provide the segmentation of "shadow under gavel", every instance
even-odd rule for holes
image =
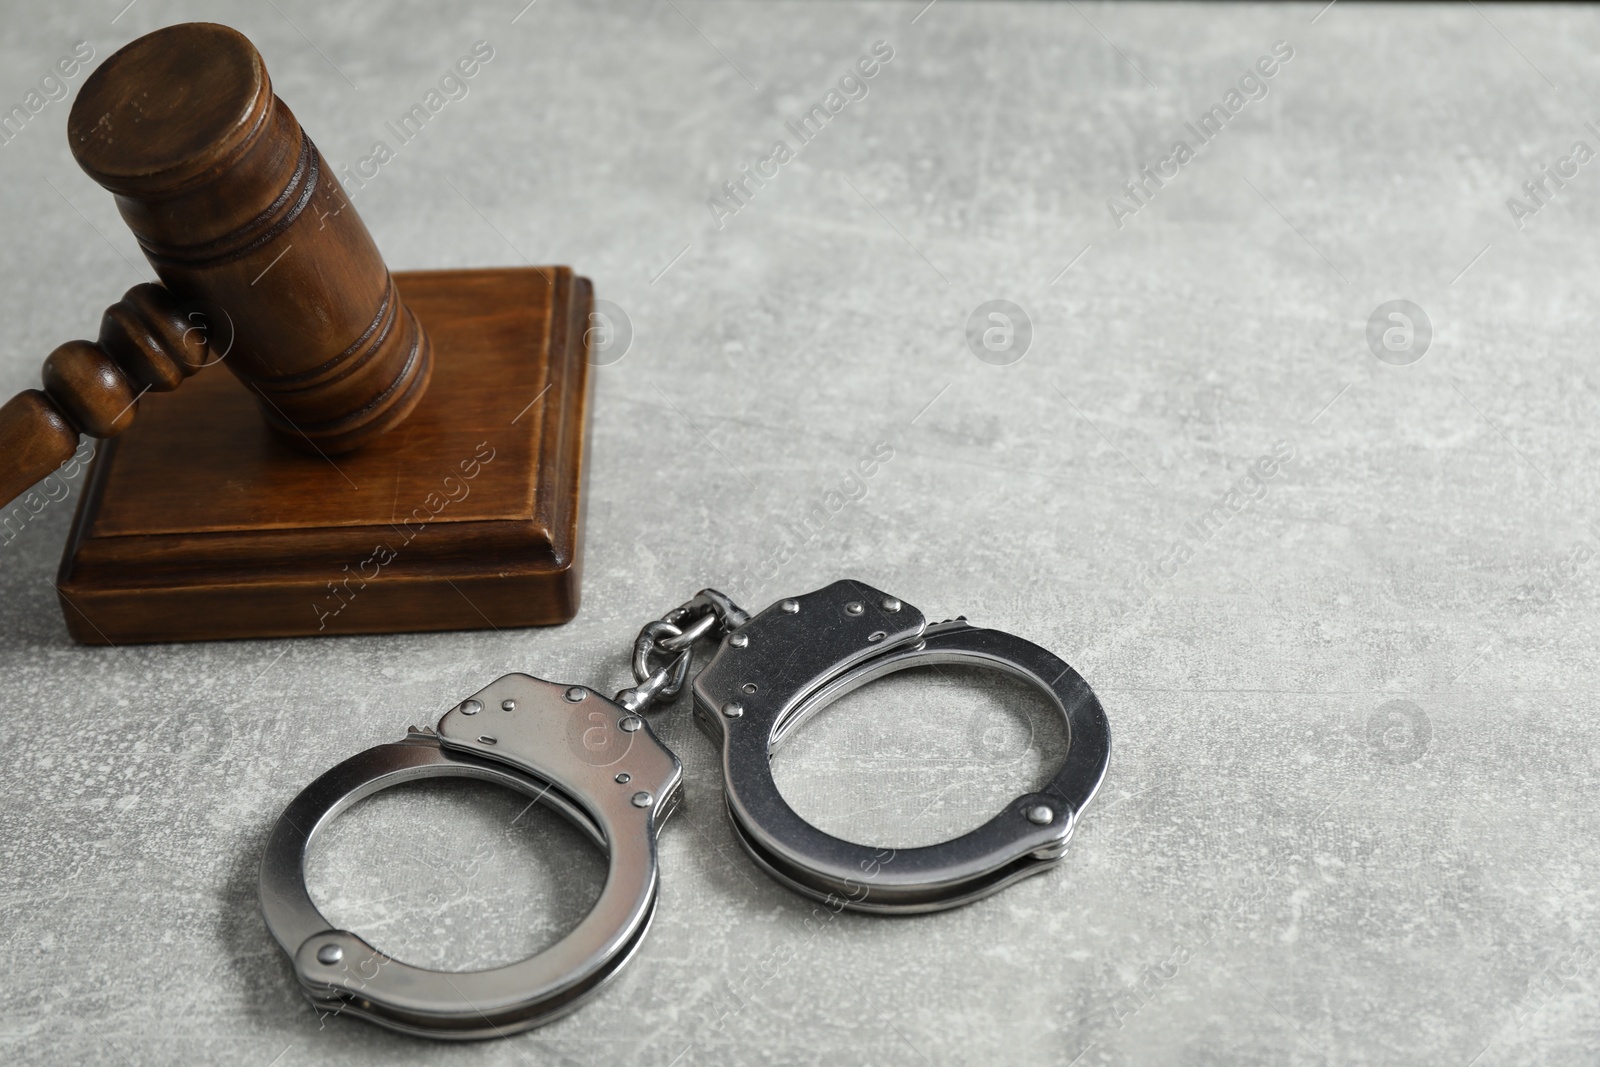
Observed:
[[[247,38],[226,26],[189,22],[140,37],[107,59],[86,81],[68,117],[69,144],[81,169],[116,196],[118,208],[162,284],[138,284],[105,312],[97,341],[68,341],[51,352],[43,365],[42,390],[27,390],[0,407],[0,506],[10,501],[73,456],[80,434],[110,438],[131,424],[144,393],[174,389],[207,363],[223,362],[256,397],[263,416],[279,438],[294,449],[330,455],[360,447],[403,421],[425,392],[433,366],[429,338],[401,299],[383,259],[340,185],[288,108],[274,95],[262,58]]]

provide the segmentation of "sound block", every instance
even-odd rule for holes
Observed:
[[[101,444],[78,507],[56,584],[69,633],[82,644],[107,644],[532,626],[565,622],[578,611],[589,381],[586,342],[592,285],[565,267],[409,272],[394,275],[400,292],[432,339],[435,369],[427,392],[404,424],[356,452],[331,457],[295,451],[276,440],[257,411],[255,397],[221,369],[206,369],[177,392],[145,395],[137,421],[123,434]]]

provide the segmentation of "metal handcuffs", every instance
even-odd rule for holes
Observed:
[[[1079,817],[1103,780],[1109,757],[1109,726],[1098,699],[1077,672],[1053,654],[1019,637],[953,620],[930,625],[918,609],[861,582],[847,580],[774,604],[753,618],[711,589],[643,628],[633,654],[636,684],[609,700],[594,690],[511,673],[446,712],[436,730],[412,728],[404,740],[371,748],[330,769],[290,802],[268,840],[261,866],[261,904],[268,929],[290,958],[308,1000],[331,1013],[350,1012],[396,1030],[430,1037],[467,1039],[503,1036],[556,1019],[594,995],[634,954],[649,927],[658,898],[657,834],[680,800],[681,766],[641,716],[655,700],[674,697],[686,682],[696,640],[721,637],[714,658],[692,683],[695,720],[722,748],[726,804],[736,836],[755,862],[787,888],[838,907],[882,914],[926,912],[963,905],[1059,863]],[[363,797],[404,782],[428,777],[469,777],[495,782],[544,802],[572,822],[609,856],[604,888],[592,911],[558,943],[525,960],[484,971],[444,972],[415,967],[387,956],[353,933],[336,929],[320,914],[305,885],[304,861],[319,830]],[[990,667],[1022,679],[1044,694],[1065,718],[1069,749],[1059,770],[1043,790],[1018,797],[987,823],[955,839],[925,847],[891,850],[845,842],[805,822],[780,795],[772,776],[770,757],[807,719],[847,693],[883,675],[912,667],[945,663]]]

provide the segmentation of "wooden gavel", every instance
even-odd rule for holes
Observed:
[[[0,407],[0,505],[9,501],[72,457],[81,433],[104,439],[128,427],[146,390],[172,390],[203,365],[220,360],[255,394],[266,422],[286,444],[303,451],[335,454],[359,447],[404,421],[426,390],[433,365],[429,339],[398,293],[381,255],[341,187],[286,105],[276,98],[260,55],[245,36],[219,24],[191,23],[167,27],[137,39],[108,58],[86,81],[69,114],[68,135],[74,157],[85,172],[115,195],[119,210],[162,283],[136,285],[106,311],[96,341],[74,340],[56,347],[43,364],[43,390],[27,390]]]

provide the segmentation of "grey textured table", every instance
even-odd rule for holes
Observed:
[[[1594,291],[1600,174],[1573,145],[1600,146],[1600,14],[1588,7],[893,4],[532,4],[252,5],[106,0],[5,9],[0,104],[15,104],[81,39],[97,57],[163,23],[207,17],[245,30],[328,159],[353,168],[479,39],[494,58],[354,196],[393,268],[569,262],[632,321],[631,348],[597,373],[584,611],[561,629],[91,649],[68,642],[50,584],[72,506],[54,502],[0,549],[0,690],[12,725],[0,791],[0,1058],[9,1063],[494,1063],[1593,1064],[1600,1038],[1597,869]],[[709,583],[730,587],[752,608],[849,574],[942,616],[958,614],[1035,639],[1075,664],[1104,699],[1115,735],[1111,772],[1059,869],[966,909],[907,921],[842,915],[808,933],[809,905],[760,875],[730,837],[712,750],[679,704],[655,720],[686,766],[688,806],[664,832],[662,908],[642,953],[600,1000],[553,1026],[504,1042],[442,1047],[311,1012],[257,916],[254,872],[265,833],[288,798],[330,764],[425,721],[504,671],[620,688],[636,627]],[[312,884],[330,915],[412,962],[471,969],[551,944],[599,890],[600,860],[551,815],[491,790],[438,786],[383,795],[342,819],[317,853]],[[850,696],[778,756],[779,782],[798,809],[831,831],[889,846],[931,842],[968,828],[1045,776],[1062,740],[1038,700],[985,677],[906,675]],[[71,164],[63,100],[49,102],[0,151],[5,395],[33,384],[40,358],[147,271],[109,199]],[[880,41],[893,51],[811,141],[788,130]],[[745,166],[771,174],[733,210],[721,189]],[[817,507],[825,518],[780,567],[773,556]],[[857,487],[847,474],[882,441],[893,456]],[[1020,306],[1009,327],[973,311],[993,298]]]

